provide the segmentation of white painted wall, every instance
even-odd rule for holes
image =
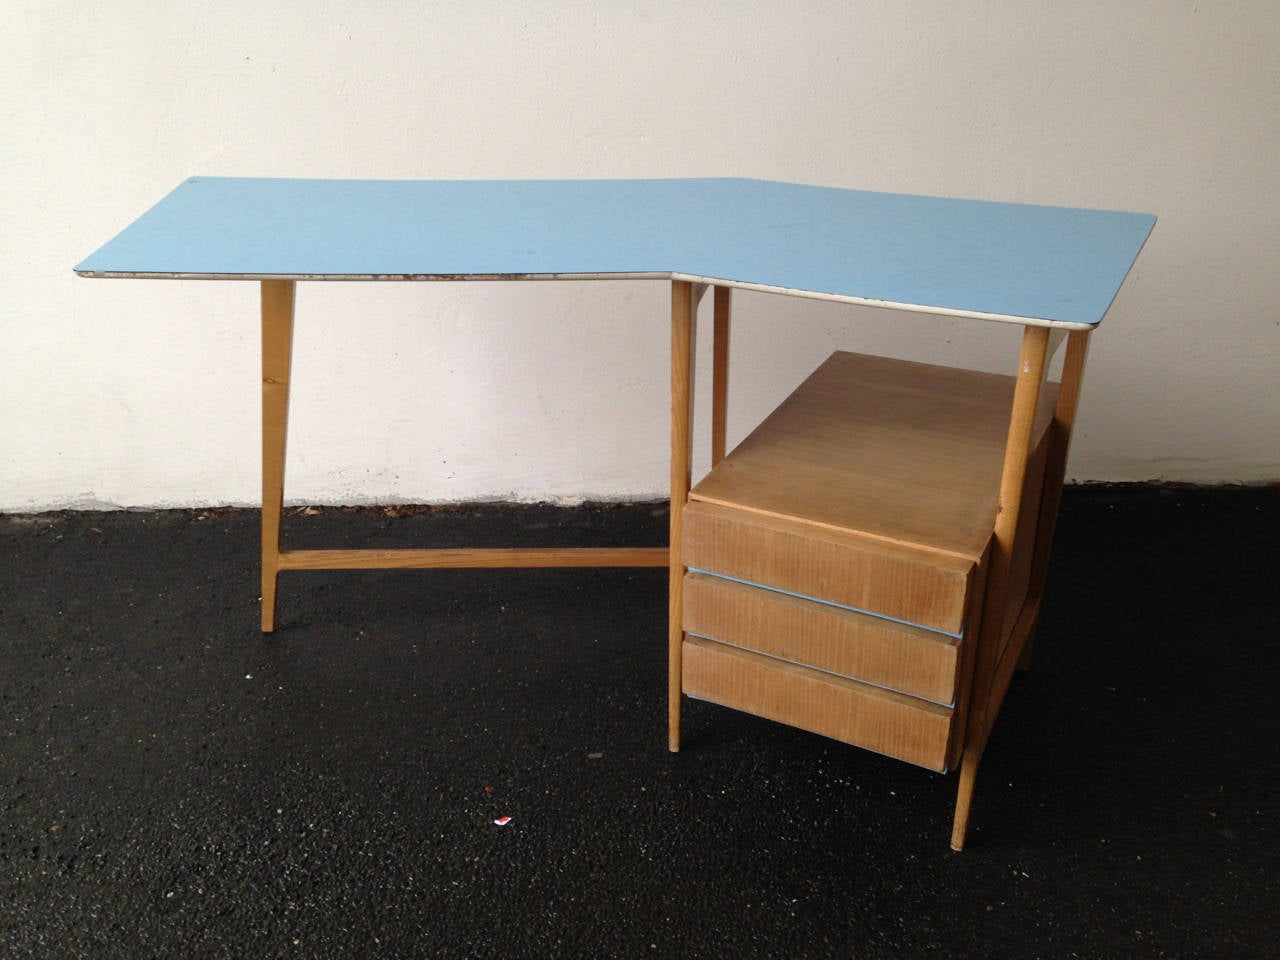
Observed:
[[[1081,479],[1226,481],[1280,479],[1280,3],[1069,2],[781,2],[428,2],[3,0],[0,16],[0,509],[255,502],[258,472],[256,285],[245,283],[82,280],[70,268],[188,174],[451,178],[747,176],[858,188],[1156,212],[1161,222],[1094,343],[1070,474]],[[313,502],[660,496],[666,481],[668,291],[660,281],[592,284],[300,285],[287,498]],[[1012,370],[1017,349],[1016,328],[737,294],[730,436],[737,439],[834,347]]]

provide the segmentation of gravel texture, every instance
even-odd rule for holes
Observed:
[[[276,634],[257,633],[256,511],[228,510],[0,515],[0,958],[274,957],[1275,957],[1280,926],[1280,595],[1280,496],[1274,488],[1083,487],[1067,489],[1034,665],[1014,682],[981,769],[968,850],[947,848],[956,775],[939,775],[706,703],[687,704],[683,752],[665,751],[665,570],[432,571],[282,574]],[[662,544],[667,521],[664,505],[291,510],[286,524],[290,545]]]

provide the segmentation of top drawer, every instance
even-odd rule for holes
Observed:
[[[813,526],[719,505],[692,501],[685,508],[683,518],[682,562],[689,568],[913,624],[959,637],[962,631],[970,582],[976,564],[966,559],[863,537],[855,533]]]

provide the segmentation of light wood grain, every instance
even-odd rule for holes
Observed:
[[[278,569],[301,570],[340,569],[410,569],[560,567],[662,567],[668,565],[668,549],[661,548],[524,548],[320,549],[283,551],[278,556]]]
[[[1008,579],[1001,622],[1002,626],[1000,644],[996,655],[998,660],[1008,643],[1012,627],[1028,595],[1041,512],[1040,508],[1049,440],[1047,436],[1029,451],[1021,496],[1023,507],[1019,511],[1018,526],[1014,536]]]
[[[962,627],[973,561],[951,555],[872,539],[853,532],[820,528],[692,499],[684,509],[683,563],[697,569],[878,614],[956,635]]]
[[[951,844],[963,849],[979,762],[1016,659],[1036,623],[1046,492],[1060,489],[1062,449],[1051,450],[1049,435],[1074,414],[1074,399],[1044,380],[1048,333],[1044,328],[1025,328],[1016,378],[850,354],[835,354],[690,492],[683,519],[682,562],[693,569],[685,584],[684,691],[941,770],[962,765]],[[868,690],[905,697],[913,708],[953,695],[954,705],[943,731],[930,727],[925,754],[894,739],[918,737],[913,726],[862,729],[856,718]],[[867,629],[863,613],[832,608],[830,602],[920,626]],[[1076,392],[1078,340],[1068,346],[1067,393]],[[926,686],[910,673],[925,666],[939,670]],[[958,644],[918,628],[965,636]]]
[[[286,453],[287,422],[295,291],[295,282],[274,280],[261,282],[262,441],[261,584],[261,630],[268,633],[274,630],[277,582],[280,565],[280,521],[283,505],[283,489]]]
[[[1012,377],[849,353],[836,353],[693,489],[692,498],[813,525],[852,530],[897,543],[915,545],[977,561],[993,531],[1014,382]],[[1052,387],[1048,388],[1036,431],[1042,436],[1052,416]]]
[[[684,629],[689,633],[950,706],[955,698],[959,657],[959,641],[939,633],[699,573],[689,573],[684,586]]]
[[[698,637],[690,636],[684,643],[684,689],[687,694],[850,743],[938,771],[945,770],[952,723],[952,709]]]

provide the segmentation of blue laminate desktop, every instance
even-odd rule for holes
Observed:
[[[1082,328],[1099,323],[1156,221],[1150,215],[878,193],[743,179],[528,181],[373,181],[194,177],[188,180],[75,269],[85,276],[241,279],[677,278],[812,297],[1016,322]]]

